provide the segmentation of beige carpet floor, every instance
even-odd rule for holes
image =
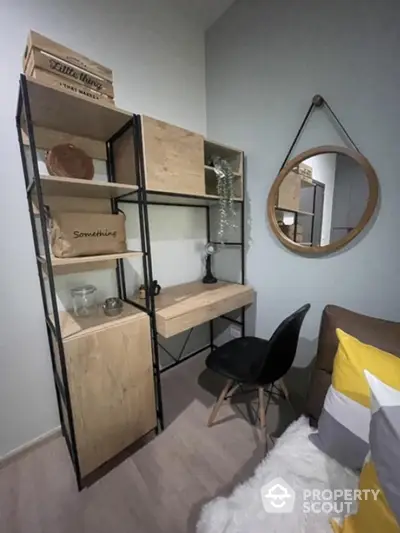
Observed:
[[[215,426],[208,428],[206,424],[212,405],[223,384],[220,378],[205,369],[204,356],[199,355],[163,375],[162,381],[166,423],[165,431],[89,488],[78,493],[71,463],[63,439],[59,438],[47,443],[0,470],[0,533],[193,533],[201,507],[217,495],[228,494],[234,486],[250,476],[265,453],[265,439],[249,421],[251,397],[247,396],[238,397],[233,405],[229,404],[222,407]],[[270,405],[267,417],[268,432],[279,435],[294,417],[287,402]]]

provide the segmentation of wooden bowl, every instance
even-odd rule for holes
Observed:
[[[92,180],[94,175],[94,168],[93,161],[82,149],[78,148],[72,144],[61,144],[55,146],[48,151],[46,155],[46,166],[50,175],[55,176],[66,177],[80,179]]]

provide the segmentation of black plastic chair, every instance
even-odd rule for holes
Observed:
[[[206,364],[208,368],[228,378],[227,383],[220,395],[212,411],[208,422],[208,426],[212,425],[222,404],[228,395],[232,396],[236,389],[245,384],[258,387],[259,401],[259,416],[261,429],[265,427],[265,418],[264,387],[271,386],[270,394],[272,394],[272,388],[278,381],[284,396],[289,401],[288,391],[282,379],[293,364],[297,348],[301,327],[306,314],[310,308],[310,304],[306,304],[283,321],[274,332],[270,340],[254,337],[244,337],[233,340],[217,348],[207,357]]]

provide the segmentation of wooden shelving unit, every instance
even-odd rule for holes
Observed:
[[[139,308],[127,299],[124,263],[125,259],[140,259],[146,269],[143,251],[145,247],[144,236],[141,241],[141,250],[130,250],[119,253],[63,258],[53,257],[49,241],[48,220],[53,212],[117,214],[118,200],[128,195],[137,198],[140,185],[137,181],[139,173],[136,157],[136,115],[86,98],[21,75],[17,114],[17,128],[44,309],[61,424],[74,467],[79,488],[83,487],[87,476],[149,432],[157,430],[159,424],[155,390],[157,385],[151,344],[149,311]],[[86,318],[75,317],[70,310],[59,312],[57,298],[57,275],[86,271],[86,283],[90,283],[90,271],[98,268],[114,268],[116,276],[116,294],[124,303],[122,313],[114,317],[107,317],[100,306],[94,315]],[[37,150],[50,148],[61,143],[72,143],[86,151],[90,157],[104,161],[107,169],[106,181],[40,175]],[[140,235],[144,233],[143,201],[139,208]]]
[[[32,78],[21,76],[17,118],[17,126],[46,323],[62,428],[74,467],[79,488],[85,486],[86,477],[145,435],[163,429],[163,412],[160,373],[186,359],[214,346],[214,332],[210,325],[210,344],[175,360],[172,365],[160,368],[158,335],[164,333],[167,337],[213,319],[222,314],[241,308],[242,335],[246,334],[244,306],[252,302],[253,291],[245,285],[244,269],[245,255],[244,177],[242,151],[205,139],[202,135],[147,117],[142,117],[56,87],[50,87]],[[218,204],[217,182],[212,159],[216,156],[228,160],[234,174],[234,198],[241,221],[239,242],[231,243],[240,247],[241,283],[221,283],[209,288],[198,282],[165,290],[157,301],[150,293],[143,302],[131,299],[126,285],[124,259],[140,259],[148,286],[153,282],[150,227],[147,208],[151,204],[204,207],[207,223],[207,238],[211,238],[210,206]],[[138,204],[141,250],[82,257],[58,258],[52,256],[47,227],[52,212],[117,213],[122,202]],[[100,307],[95,315],[85,318],[75,317],[70,310],[59,312],[56,291],[57,275],[73,272],[86,272],[89,284],[91,269],[116,266],[117,295],[124,303],[122,314],[108,318]],[[48,149],[60,143],[73,143],[93,158],[107,163],[107,181],[88,181],[40,174],[36,149]],[[181,301],[182,291],[186,294],[186,302]],[[156,311],[161,328],[157,330]]]
[[[96,181],[90,181],[82,179],[41,175],[41,185],[43,194],[47,196],[60,196],[110,199],[119,197],[137,192],[139,186],[119,183]]]
[[[240,274],[239,283],[220,283],[208,286],[199,281],[187,284],[163,288],[160,295],[148,297],[154,318],[153,335],[156,340],[153,348],[157,359],[159,347],[171,358],[171,364],[163,364],[159,372],[165,372],[191,357],[214,347],[214,332],[212,321],[218,316],[229,321],[223,314],[240,308],[240,320],[233,321],[242,328],[242,334],[245,335],[245,306],[252,302],[253,292],[245,283],[245,247],[244,156],[243,151],[213,141],[209,141],[199,134],[147,117],[142,117],[140,123],[144,147],[142,152],[147,205],[203,207],[207,226],[206,238],[212,239],[212,207],[218,207],[220,200],[218,193],[217,176],[214,167],[217,157],[227,161],[231,166],[234,178],[234,199],[238,226],[238,235],[234,242],[226,243],[227,247],[234,246],[238,252],[237,257],[240,262]],[[210,321],[210,344],[189,353],[184,353],[192,328]],[[186,331],[188,335],[179,354],[173,355],[163,347],[160,337],[167,338]],[[121,199],[121,203],[139,203],[132,194]],[[148,238],[148,258],[151,266],[151,234]],[[143,304],[143,300],[136,299],[136,304]]]
[[[306,247],[320,242],[322,227],[322,211],[324,190],[325,185],[313,179],[313,168],[306,164],[302,163],[286,175],[284,180],[280,185],[275,208],[277,221],[282,232],[291,240]]]

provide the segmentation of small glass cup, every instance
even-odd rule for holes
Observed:
[[[73,305],[73,309],[74,313],[77,317],[87,317],[95,315],[97,313],[96,296],[96,287],[92,285],[87,285],[71,289],[71,293]]]

